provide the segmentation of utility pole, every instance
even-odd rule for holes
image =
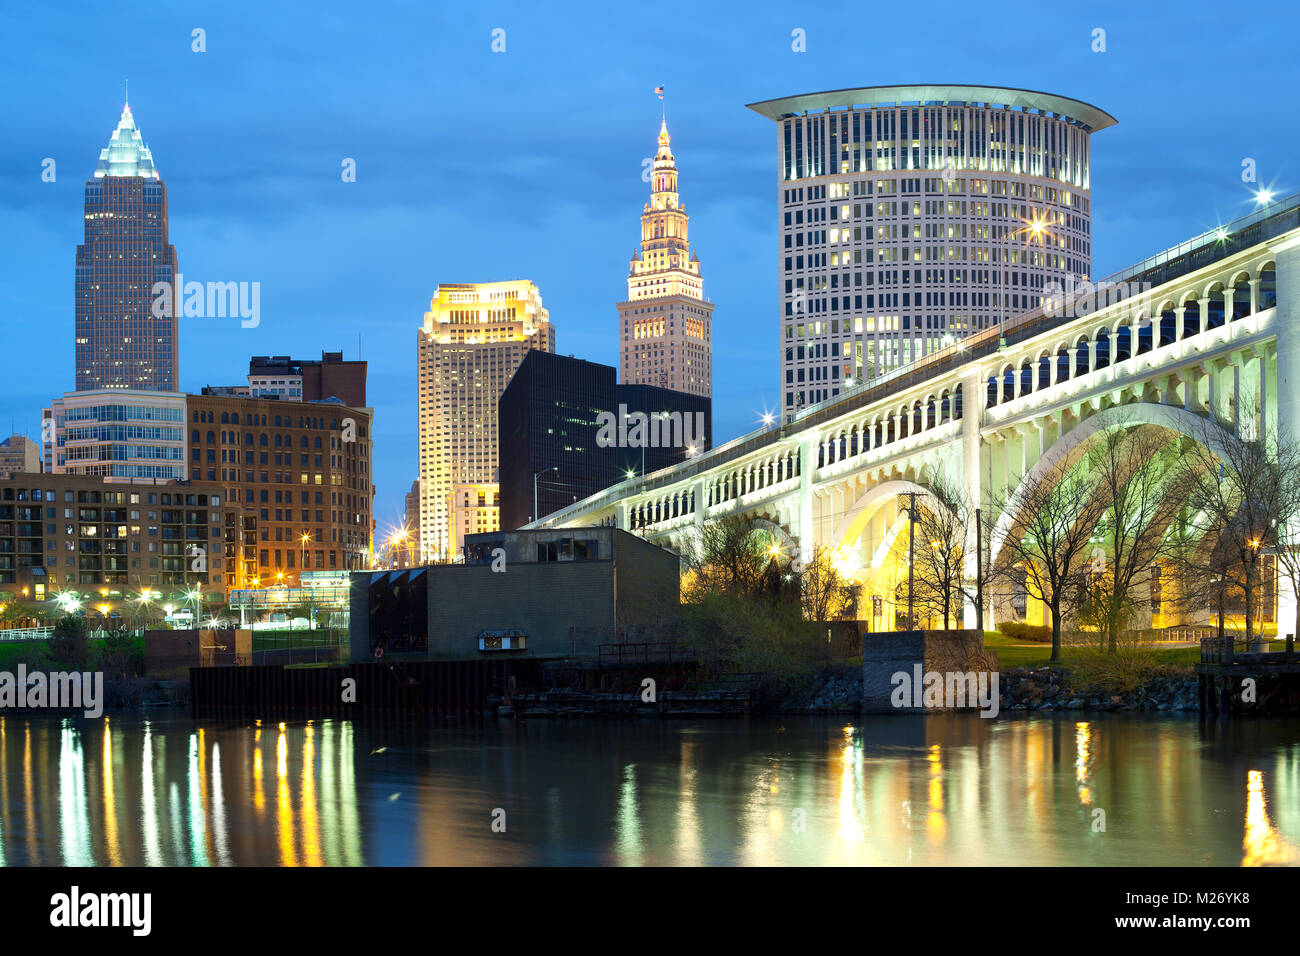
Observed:
[[[915,629],[914,604],[914,537],[916,492],[908,492],[909,537],[908,552],[908,564],[909,568],[908,589],[908,630]]]
[[[982,638],[984,630],[983,574],[982,569],[982,522],[981,509],[976,507],[975,512],[976,527],[975,531],[976,549],[976,624]]]

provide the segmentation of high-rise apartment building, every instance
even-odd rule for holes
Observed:
[[[800,95],[750,104],[750,108],[776,122],[778,143],[779,287],[778,300],[782,414],[786,417],[875,376],[910,363],[967,335],[1040,305],[1053,283],[1069,288],[1091,274],[1090,134],[1115,124],[1114,117],[1089,104],[1053,94],[981,86],[879,86]]]
[[[0,480],[0,604],[11,597],[44,601],[61,592],[75,592],[97,606],[109,605],[115,616],[128,617],[141,610],[136,600],[140,591],[158,591],[157,607],[169,599],[183,604],[185,592],[198,589],[208,598],[220,594],[225,567],[219,544],[225,519],[221,488],[212,483],[170,482],[110,483],[94,476],[15,473]]]
[[[714,306],[704,299],[699,257],[689,248],[689,219],[679,199],[677,170],[665,121],[658,136],[658,147],[651,169],[651,195],[641,214],[641,242],[629,265],[627,301],[618,303],[620,333],[620,378],[623,383],[651,385],[696,395],[711,396],[712,364],[711,318]]]
[[[77,248],[75,290],[75,388],[79,391],[109,389],[176,391],[178,386],[179,349],[176,290],[177,256],[168,239],[168,194],[127,105],[85,188],[84,241]],[[167,283],[156,293],[156,283]]]
[[[475,486],[474,506],[477,510],[477,488],[497,485],[498,477],[498,399],[528,350],[554,351],[554,332],[536,286],[528,280],[438,285],[417,337],[419,370],[420,556],[425,563],[452,559],[449,504],[455,485]]]

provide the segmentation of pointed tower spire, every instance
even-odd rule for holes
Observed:
[[[148,179],[161,179],[154,164],[151,153],[136,125],[128,103],[124,107],[118,124],[111,137],[108,146],[101,150],[100,157],[94,173],[95,178],[119,176],[136,176]]]

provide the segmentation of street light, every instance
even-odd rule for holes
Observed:
[[[534,506],[533,521],[540,520],[538,500],[538,480],[541,474],[552,471],[559,471],[558,466],[551,466],[533,474],[534,482]]]
[[[1005,347],[1006,343],[1004,331],[1004,325],[1006,308],[1007,268],[1008,263],[1005,257],[1000,268],[999,323],[999,348]],[[1045,221],[1040,219],[1035,219],[1019,229],[1004,234],[1002,241],[1003,251],[1008,251],[1009,247],[1007,240],[1026,232],[1030,233],[1032,238],[1040,238],[1047,227]]]
[[[300,541],[302,545],[301,555],[300,578],[300,582],[302,572],[306,570],[307,564],[307,545],[312,539],[312,535],[305,531],[300,537]]]

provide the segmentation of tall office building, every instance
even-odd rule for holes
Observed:
[[[714,306],[704,299],[699,257],[690,250],[688,237],[689,219],[679,200],[677,170],[665,121],[661,126],[651,172],[651,195],[641,214],[641,241],[629,265],[627,301],[618,303],[620,326],[620,378],[624,383],[653,385],[695,395],[711,396],[712,363],[711,352],[711,319]]]
[[[178,389],[179,343],[175,285],[177,269],[176,249],[168,242],[168,194],[127,105],[85,188],[84,241],[77,249],[75,292],[75,390],[125,389],[173,392]],[[159,282],[168,283],[156,309],[154,287]]]
[[[1051,94],[977,85],[873,87],[800,95],[750,104],[751,109],[777,122],[780,285],[778,295],[782,412],[785,417],[875,376],[910,363],[970,333],[1041,305],[1050,283],[1070,287],[1091,274],[1090,134],[1117,122],[1108,113],[1086,103]]]
[[[704,452],[711,448],[711,399],[649,385],[616,383],[616,368],[571,357],[533,351],[528,354],[499,399],[500,456],[499,460],[500,528],[511,531],[587,497],[628,477],[648,474]]]
[[[455,486],[474,486],[471,507],[477,513],[479,491],[495,500],[498,477],[498,400],[528,350],[554,351],[554,332],[536,286],[526,279],[487,283],[438,285],[417,337],[419,371],[420,557],[423,562],[446,561],[452,558],[450,516]]]

